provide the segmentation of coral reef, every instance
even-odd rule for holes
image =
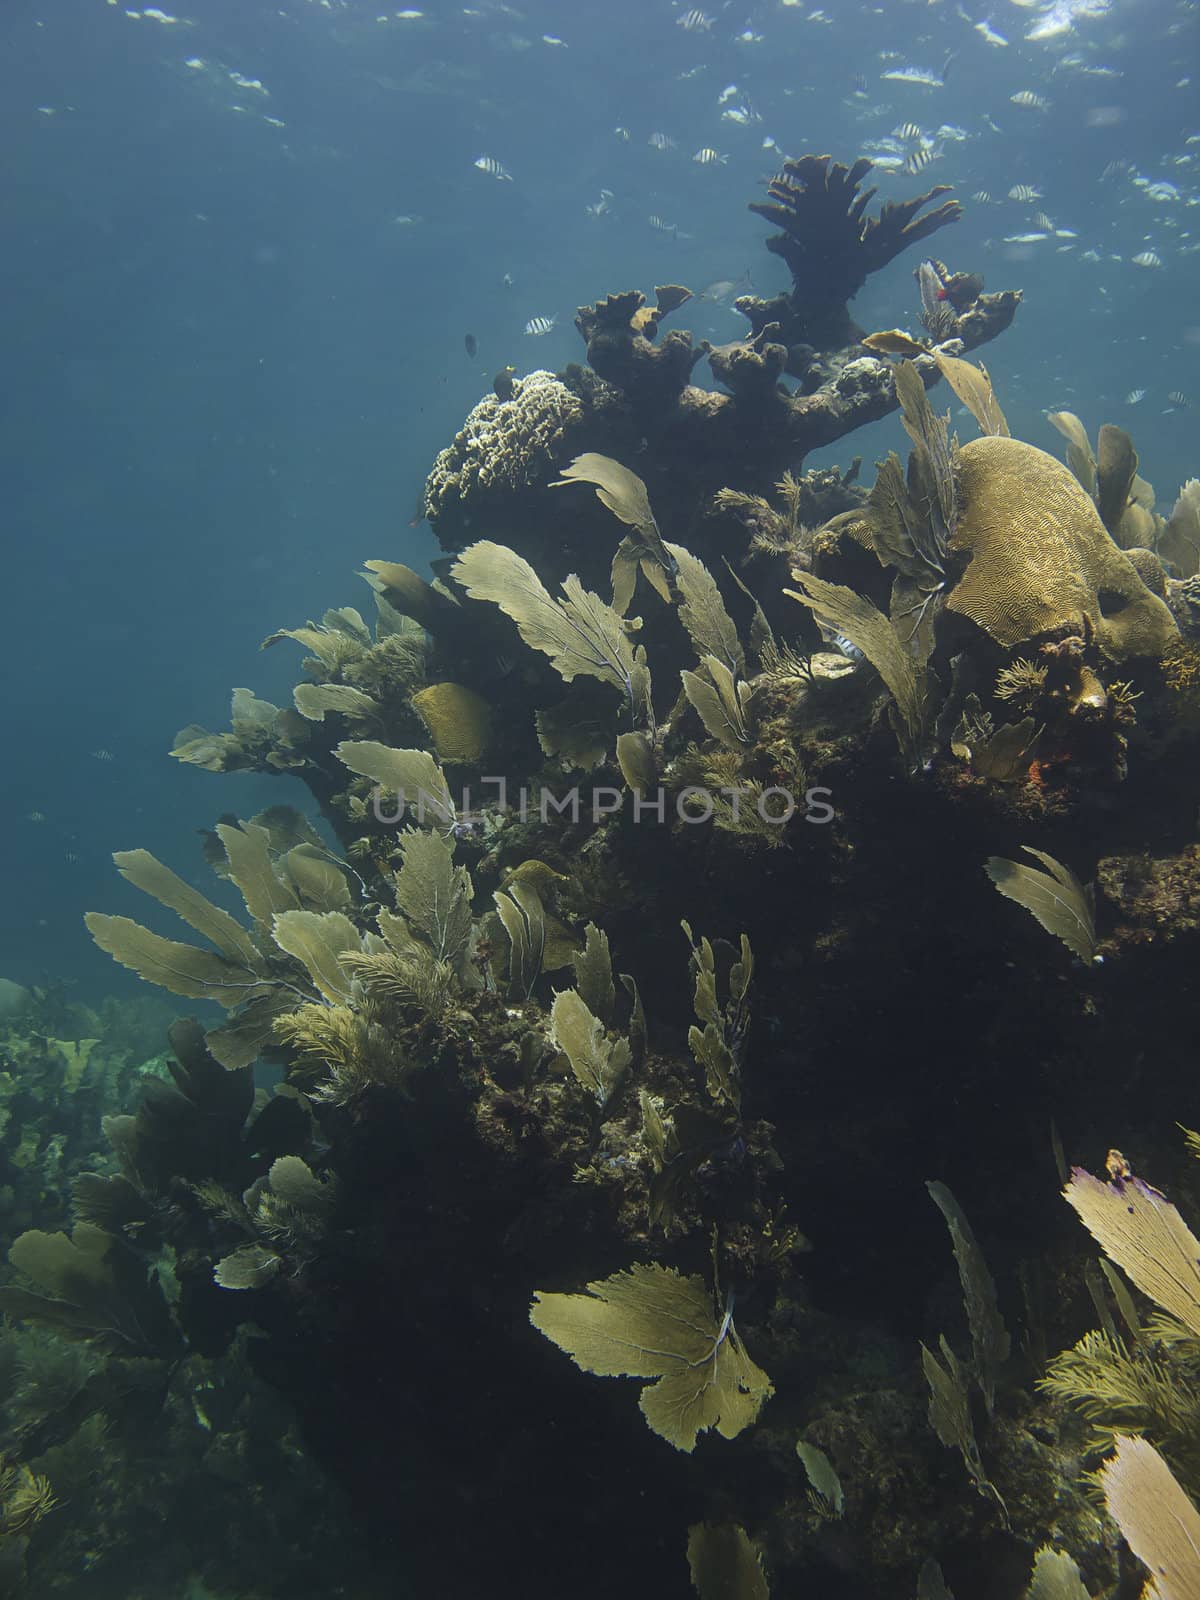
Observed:
[[[426,483],[425,515],[435,524],[443,517],[460,518],[462,527],[484,523],[489,505],[526,486],[541,486],[548,482],[554,464],[578,449],[585,409],[572,390],[550,372],[537,370],[513,381],[510,397],[486,396],[473,409],[453,443],[439,454]]]
[[[573,569],[590,585],[594,574],[579,567],[587,530],[571,543],[573,567],[561,567],[561,538],[547,526],[547,509],[536,489],[577,451],[596,451],[628,462],[638,453],[652,495],[660,499],[668,534],[693,523],[700,504],[724,485],[760,495],[810,453],[887,414],[897,403],[887,359],[865,351],[844,307],[871,274],[960,214],[956,201],[918,215],[942,190],[885,205],[877,218],[864,215],[873,191],[857,192],[871,163],[859,160],[850,170],[824,156],[788,162],[773,205],[750,207],[786,224],[785,231],[767,243],[787,260],[795,278],[791,291],[767,303],[745,297],[736,303],[752,325],[746,339],[715,347],[679,329],[660,334],[660,324],[690,297],[676,286],[659,287],[653,308],[639,291],[625,291],[580,308],[575,322],[586,347],[587,368],[570,367],[556,379],[539,372],[515,385],[513,400],[484,397],[449,450],[440,455],[427,484],[426,511],[444,549],[458,551],[480,531],[512,545],[545,576],[560,578]],[[981,280],[935,264],[953,290],[940,339],[968,351],[1000,335],[1012,320],[1021,296],[1015,291],[984,295]],[[689,380],[704,358],[719,389],[700,388]],[[936,382],[940,370],[930,354],[919,356],[924,382]],[[715,554],[692,537],[688,541],[704,559]],[[801,380],[793,391],[784,377]]]
[[[961,217],[963,207],[955,200],[944,201],[933,210],[919,215],[930,202],[951,191],[945,184],[906,200],[885,202],[876,218],[865,213],[877,189],[859,190],[873,163],[862,157],[849,168],[827,156],[808,155],[787,161],[768,187],[770,201],[750,204],[750,210],[782,229],[767,240],[767,248],[784,260],[793,279],[790,294],[772,302],[741,300],[738,306],[749,314],[756,334],[770,321],[778,323],[788,350],[801,343],[823,352],[855,343],[859,332],[851,322],[846,304],[862,289],[869,275],[882,269],[904,250]]]
[[[916,272],[925,339],[894,330],[860,340],[846,307],[867,276],[956,216],[935,190],[867,216],[866,163],[789,162],[767,208],[795,282],[778,305],[744,304],[752,335],[717,351],[661,328],[687,291],[613,295],[578,313],[590,367],[500,382],[433,469],[428,508],[450,561],[431,582],[389,559],[366,562],[375,619],[345,606],[269,637],[308,651],[290,707],[237,690],[229,732],[184,729],[174,755],[213,772],[244,769],[299,778],[318,809],[221,818],[203,842],[214,898],[141,849],[117,852],[120,873],[192,929],[186,942],[101,911],[88,918],[98,944],[153,984],[226,1013],[172,1026],[170,1058],[112,1082],[100,1019],[12,1011],[0,1106],[10,1199],[7,1458],[50,1531],[89,1470],[106,1478],[95,1546],[106,1563],[151,1491],[131,1488],[133,1449],[216,1479],[244,1592],[348,1591],[364,1564],[385,1592],[481,1594],[511,1571],[526,1594],[682,1594],[830,1592],[855,1600],[945,1592],[1018,1600],[1036,1572],[1116,1595],[1132,1568],[1083,1475],[1133,1425],[1188,1488],[1195,1474],[1192,1306],[1168,1303],[1187,1339],[1138,1309],[1159,1279],[1088,1223],[1115,1261],[1099,1266],[1057,1217],[1056,1180],[1137,1104],[1140,1138],[1160,1136],[1194,1070],[1176,1001],[1198,955],[1193,798],[1200,768],[1200,656],[1187,631],[1186,517],[1158,527],[1126,436],[1068,437],[1068,467],[1013,436],[989,379],[963,352],[1002,330],[1018,301],[930,259]],[[858,466],[803,473],[805,453],[897,408],[909,445],[860,486]],[[314,1556],[314,1574],[264,1577],[238,1493],[278,1542]],[[51,1084],[107,1136],[55,1141],[28,1087]],[[1121,1527],[1146,1453],[1121,1442],[1107,1472]],[[34,1527],[19,1554],[45,1591],[74,1592]],[[961,446],[928,392],[944,377],[982,434]],[[63,1558],[79,1560],[88,1518],[75,1511]],[[180,1511],[172,1536],[198,1550],[196,1521]],[[217,1585],[228,1569],[213,1555],[195,1570]],[[690,382],[704,356],[722,393]],[[822,239],[837,270],[812,281]]]
[[[208,1226],[189,1178],[209,1174],[234,1182],[257,1167],[231,1164],[252,1095],[246,1072],[232,1075],[196,1053],[194,1033],[175,1033],[184,1057],[169,1064],[158,1054],[167,1008],[124,1000],[93,1011],[52,990],[38,989],[12,1018],[2,1048],[23,1079],[3,1133],[5,1238],[30,1288],[6,1287],[8,1322],[0,1335],[0,1453],[0,1591],[80,1600],[111,1591],[138,1600],[185,1591],[191,1578],[207,1592],[265,1596],[291,1585],[360,1600],[377,1592],[369,1564],[355,1555],[340,1499],[305,1448],[292,1411],[253,1369],[254,1340],[211,1315],[221,1296],[192,1258]],[[87,1040],[86,1064],[73,1083],[75,1056],[45,1049],[44,1031]],[[114,1145],[126,1153],[134,1179],[115,1171]],[[74,1244],[58,1230],[74,1215]],[[222,1539],[212,1540],[213,1515],[221,1517]],[[269,1134],[260,1106],[254,1125]]]
[[[958,489],[962,504],[952,548],[971,557],[962,577],[946,599],[948,608],[966,615],[1006,650],[1024,646],[1039,636],[1067,630],[1074,635],[1090,629],[1102,654],[1118,664],[1132,658],[1160,658],[1178,633],[1165,603],[1150,591],[1131,561],[1121,553],[1072,476],[1048,455],[1018,440],[986,437],[963,446],[958,455]]]
[[[1200,930],[1200,844],[1190,844],[1177,854],[1158,859],[1148,853],[1102,858],[1097,865],[1097,887],[1119,914],[1123,941],[1143,943],[1186,939]]]

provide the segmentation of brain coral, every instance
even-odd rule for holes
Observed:
[[[583,421],[584,411],[579,399],[549,371],[536,370],[514,382],[511,399],[487,395],[472,409],[452,443],[437,456],[425,487],[425,513],[433,524],[447,510],[467,511],[472,500],[486,497],[491,490],[512,491],[543,480],[571,452],[567,436]]]
[[[1132,563],[1108,534],[1091,500],[1067,468],[1043,451],[1014,438],[989,436],[969,442],[959,452],[958,483],[961,511],[951,549],[971,551],[970,561],[947,606],[971,618],[1003,647],[1012,648],[1046,632],[1070,626],[1081,632],[1088,617],[1102,652],[1115,662],[1134,657],[1160,657],[1178,633],[1166,604],[1149,590]]]

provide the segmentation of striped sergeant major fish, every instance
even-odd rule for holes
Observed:
[[[501,181],[512,181],[512,176],[494,157],[483,155],[475,160],[474,165],[477,169]]]

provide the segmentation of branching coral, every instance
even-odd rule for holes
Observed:
[[[505,522],[498,530],[528,554],[555,548],[544,529],[520,529],[513,513],[532,504],[521,491],[548,478],[551,464],[563,466],[578,447],[620,456],[631,445],[687,462],[694,489],[711,493],[725,485],[753,494],[798,465],[805,455],[888,413],[896,404],[887,362],[863,351],[845,305],[868,275],[959,214],[953,200],[919,216],[941,190],[884,205],[876,218],[864,216],[872,193],[857,193],[870,161],[846,167],[825,156],[806,156],[789,163],[762,212],[785,226],[769,246],[788,259],[796,278],[792,290],[768,302],[746,297],[736,303],[752,324],[748,337],[714,347],[678,330],[658,338],[662,309],[650,315],[640,291],[611,295],[579,310],[575,324],[585,341],[590,371],[570,367],[559,381],[539,372],[520,382],[546,391],[528,421],[518,410],[523,398],[482,400],[449,451],[440,456],[428,483],[427,510],[444,548],[457,549],[477,535],[484,507]],[[1018,292],[964,295],[963,286],[980,280],[940,269],[954,289],[952,336],[969,350],[995,337],[1007,327],[1021,298]],[[689,383],[694,366],[707,355],[719,393]],[[791,394],[780,382],[786,372],[801,378],[804,394]]]
[[[950,192],[944,184],[906,200],[885,202],[876,218],[865,213],[877,189],[859,190],[873,163],[862,157],[849,168],[826,155],[807,155],[787,161],[769,186],[770,201],[750,204],[749,209],[783,230],[769,238],[766,247],[785,261],[793,279],[785,310],[776,302],[739,302],[758,330],[761,322],[786,320],[784,342],[829,350],[853,343],[857,336],[846,306],[864,285],[868,276],[884,267],[902,251],[962,216],[960,203],[948,199],[923,216],[919,214],[930,201]]]

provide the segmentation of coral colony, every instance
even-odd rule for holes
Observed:
[[[203,854],[244,906],[228,911],[140,848],[115,856],[121,875],[186,926],[178,939],[102,911],[87,918],[97,944],[150,983],[225,1014],[173,1026],[172,1056],[131,1113],[105,1118],[111,1154],[77,1181],[59,1232],[25,1231],[3,1305],[179,1399],[213,1355],[251,1339],[257,1376],[285,1396],[360,1527],[402,1543],[415,1593],[485,1593],[496,1570],[521,1571],[524,1592],[680,1594],[825,1593],[992,1597],[1109,1592],[1128,1561],[1084,1471],[1107,1454],[1099,1488],[1137,1556],[1162,1566],[1154,1506],[1200,1489],[1198,1244],[1169,1200],[1118,1163],[1107,1179],[1067,1171],[1064,1155],[1112,1138],[1147,1061],[1185,1068],[1168,1019],[1200,912],[1200,848],[1191,842],[1200,723],[1200,499],[1195,482],[1162,514],[1127,433],[1056,413],[1067,462],[1013,436],[977,349],[1004,334],[1022,298],[933,258],[894,265],[960,216],[941,186],[870,213],[869,161],[788,160],[759,205],[793,285],[774,299],[739,298],[748,334],[718,348],[666,327],[692,296],[679,284],[615,294],[577,313],[586,365],[500,376],[430,471],[425,510],[444,551],[431,582],[383,557],[366,561],[372,620],[347,603],[266,639],[306,653],[290,706],[235,690],[229,729],[184,728],[173,755],[204,770],[288,774],[309,790],[321,828],[287,804],[215,825]],[[61,1488],[45,1451],[70,1431],[40,1422],[0,1483],[4,1538],[18,1556]],[[895,412],[895,449],[863,484],[859,464],[805,473],[805,456]],[[898,328],[864,331],[848,308],[869,275],[889,270]],[[910,1234],[945,1248],[941,1284],[911,1279]],[[1061,1184],[1102,1251],[1098,1259],[1054,1196]],[[938,401],[954,396],[971,436],[960,443]],[[988,1260],[997,1214],[1015,1246]],[[940,1173],[974,1196],[972,1225]],[[53,1070],[82,1077],[78,1046]]]

